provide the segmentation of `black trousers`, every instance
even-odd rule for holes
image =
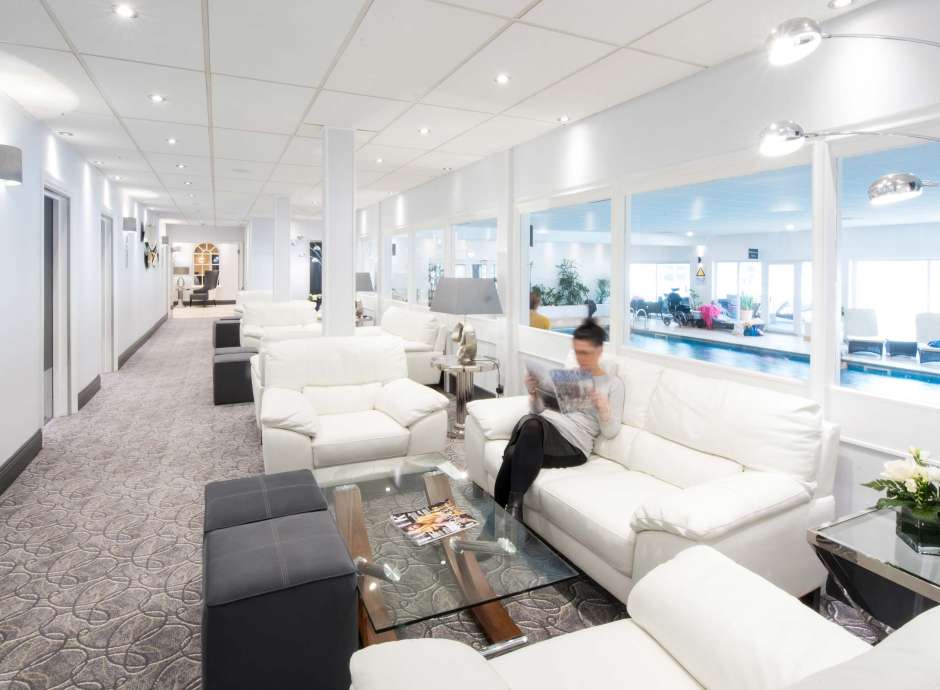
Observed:
[[[494,498],[499,505],[506,506],[510,492],[524,493],[534,482],[543,467],[549,468],[572,467],[586,463],[586,458],[580,450],[569,443],[549,421],[536,415],[529,415],[521,420],[514,430],[503,457],[503,461],[495,481]],[[546,453],[546,448],[550,449],[551,453]]]

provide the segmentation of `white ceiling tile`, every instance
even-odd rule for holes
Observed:
[[[310,124],[304,123],[301,126],[297,132],[298,137],[299,136],[310,138],[322,138],[322,125]]]
[[[449,6],[417,0],[376,0],[325,85],[332,89],[409,100],[417,99],[482,44],[506,22],[501,19]]]
[[[387,173],[417,158],[423,154],[425,150],[419,149],[385,146],[374,144],[367,144],[356,153],[355,159],[357,170],[379,171]],[[377,160],[381,158],[381,164]]]
[[[60,51],[11,45],[0,45],[0,92],[4,92],[35,117],[44,120],[61,114],[75,111],[110,116],[110,110],[74,55]]]
[[[101,162],[100,168],[107,172],[114,170],[128,170],[144,172],[151,172],[150,165],[137,150],[129,149],[117,149],[109,147],[91,146],[78,146],[87,160],[97,165],[96,160]]]
[[[79,147],[97,147],[130,150],[135,148],[133,142],[121,126],[117,119],[109,115],[95,115],[73,112],[46,120],[48,125],[54,132],[63,131],[71,132],[74,136],[66,138],[69,143]]]
[[[214,126],[218,127],[288,134],[293,134],[316,90],[247,79],[213,75],[212,80]]]
[[[518,144],[536,137],[555,128],[557,124],[539,122],[504,116],[499,116],[447,143],[442,149],[450,152],[483,156],[507,149]]]
[[[377,134],[377,132],[362,130],[356,130],[354,137],[354,144],[357,148],[363,146],[372,140]]]
[[[211,191],[212,187],[212,181],[210,177],[206,176],[185,175],[181,174],[171,173],[161,171],[159,174],[160,178],[167,189],[173,190],[194,191]],[[187,181],[193,183],[190,185],[186,185]]]
[[[148,152],[165,153],[171,155],[187,155],[204,157],[209,156],[210,152],[208,133],[208,128],[204,126],[169,123],[147,120],[141,120],[126,118],[124,121],[135,140],[142,150]],[[167,142],[171,138],[176,139],[176,144],[172,145]]]
[[[761,48],[770,32],[781,22],[792,17],[807,16],[822,21],[847,11],[830,9],[820,0],[780,0],[756,2],[752,0],[713,0],[634,43],[634,47],[659,54],[704,65],[712,66],[738,55]],[[853,10],[872,0],[859,0],[848,8]]]
[[[579,35],[622,45],[628,43],[661,26],[702,4],[704,0],[657,0],[653,2],[646,0],[590,0],[574,3],[569,0],[543,0],[523,16],[523,21]]]
[[[269,195],[262,195],[255,200],[254,204],[250,209],[250,215],[253,217],[269,217],[273,216],[274,208],[274,197]]]
[[[459,5],[471,9],[497,14],[504,17],[516,17],[526,6],[530,5],[532,0],[450,0],[451,4]]]
[[[291,195],[305,193],[313,193],[314,185],[310,183],[275,181],[270,181],[263,187],[262,194],[281,195]]]
[[[162,189],[162,185],[155,175],[151,172],[135,170],[128,170],[116,169],[118,170],[108,171],[108,178],[116,182],[123,188],[147,188]],[[120,180],[115,180],[116,177],[120,177]]]
[[[266,180],[269,176],[275,167],[273,163],[265,162],[234,160],[219,158],[215,158],[215,175],[218,177],[228,177],[238,179],[245,179]]]
[[[215,155],[223,158],[267,162],[277,162],[283,152],[289,138],[285,135],[215,128],[213,132],[213,143]]]
[[[521,24],[514,24],[450,76],[424,99],[426,103],[495,113],[501,111],[613,50],[610,45]],[[507,85],[496,84],[495,77],[501,73],[507,73],[512,78]]]
[[[229,192],[246,194],[252,196],[256,195],[260,193],[264,184],[263,180],[253,179],[231,178],[215,176],[215,192]]]
[[[122,117],[145,119],[201,125],[207,125],[206,85],[203,73],[191,71],[104,58],[86,57],[86,62],[104,94]],[[168,100],[159,104],[151,103],[149,96],[155,93],[162,95]]]
[[[355,204],[357,209],[367,207],[379,202],[392,196],[388,191],[369,189],[358,189],[355,194]]]
[[[232,0],[209,0],[212,69],[216,72],[309,86],[318,85],[360,11],[361,0]]]
[[[700,68],[681,62],[628,49],[622,49],[613,54],[539,93],[508,111],[509,115],[555,122],[560,116],[568,116],[570,123],[659,88],[697,72]]]
[[[386,171],[379,171],[357,170],[356,175],[356,182],[357,188],[367,188],[375,182],[389,173]]]
[[[399,192],[414,188],[436,177],[425,173],[418,173],[406,171],[397,171],[385,176],[372,184],[368,188],[370,189],[391,192]]]
[[[284,182],[293,182],[315,184],[322,179],[322,168],[314,166],[302,166],[296,165],[282,164],[277,166],[271,176],[271,181]]]
[[[446,172],[458,169],[482,159],[482,156],[452,153],[438,150],[430,152],[411,162],[407,165],[406,170],[420,172],[425,172],[429,174],[438,174]]]
[[[56,27],[38,0],[0,0],[0,17],[4,18],[0,26],[0,42],[27,45],[66,50],[68,46]]]
[[[409,107],[410,103],[406,102],[325,90],[320,92],[312,108],[305,118],[307,122],[336,127],[365,130],[381,130]]]
[[[322,140],[316,139],[309,139],[301,137],[294,137],[291,142],[281,161],[281,162],[294,165],[319,165],[322,161]]]
[[[114,3],[107,0],[46,0],[79,52],[118,58],[202,70],[204,65],[201,3],[197,0],[134,0],[133,4],[139,16],[132,20],[122,19],[113,12]]]
[[[436,147],[488,118],[486,114],[420,104],[415,106],[373,139],[371,143],[384,145],[417,148],[428,150]],[[422,135],[419,131],[423,126],[431,129],[427,135]]]
[[[206,157],[201,157],[155,153],[148,153],[147,157],[156,172],[166,172],[174,174],[204,176],[210,175],[210,160]],[[178,168],[179,164],[186,167]]]

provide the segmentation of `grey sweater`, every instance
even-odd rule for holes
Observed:
[[[596,409],[585,412],[580,411],[568,414],[545,408],[541,398],[530,396],[530,409],[533,414],[538,414],[550,422],[568,442],[583,452],[586,458],[591,456],[597,435],[601,435],[605,438],[613,438],[621,430],[625,391],[623,382],[620,378],[606,374],[594,377],[595,389],[608,398],[610,413],[606,423],[601,421]]]

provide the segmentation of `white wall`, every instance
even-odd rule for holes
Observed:
[[[115,311],[116,356],[165,315],[166,272],[160,268],[144,271],[142,242],[134,238],[125,267],[121,225],[123,216],[133,216],[153,223],[156,219],[145,218],[145,210],[112,185],[74,149],[0,93],[0,142],[23,149],[23,186],[0,188],[0,288],[5,322],[10,326],[0,342],[0,360],[8,363],[0,380],[0,462],[4,462],[43,425],[42,363],[43,185],[51,186],[70,199],[70,297],[72,352],[72,406],[79,392],[99,374],[101,345],[100,302],[100,220],[103,213],[114,218],[115,294],[117,303]],[[157,232],[151,233],[151,241],[158,242]],[[161,262],[170,258],[162,253]]]
[[[247,260],[246,281],[245,288],[251,290],[273,290],[274,236],[274,222],[272,218],[258,218],[250,218],[246,232]]]

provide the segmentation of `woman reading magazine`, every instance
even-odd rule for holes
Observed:
[[[530,373],[526,378],[526,386],[529,393],[530,413],[518,421],[504,452],[502,464],[495,481],[494,499],[517,519],[522,520],[524,494],[533,483],[543,467],[551,468],[572,467],[585,463],[593,450],[594,442],[598,435],[611,439],[620,431],[624,397],[624,385],[621,379],[606,372],[600,365],[606,333],[593,319],[587,318],[573,333],[572,345],[579,369],[590,374],[594,386],[589,395],[591,404],[567,413],[547,408],[538,393],[538,381]]]

